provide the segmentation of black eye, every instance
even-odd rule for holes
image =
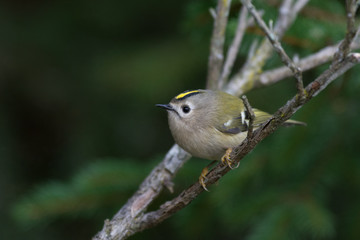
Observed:
[[[188,105],[183,105],[182,107],[182,111],[186,114],[190,112],[191,109],[190,108]]]

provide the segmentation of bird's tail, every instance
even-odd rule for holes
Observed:
[[[268,120],[271,116],[271,115],[267,113],[262,111],[255,108],[253,110],[255,115],[254,126],[260,125],[261,124]],[[298,121],[289,119],[289,120],[286,121],[281,125],[286,127],[298,125],[302,126],[306,126],[307,124],[303,122]]]
[[[304,126],[308,125],[304,122],[294,120],[290,120],[292,119],[286,121],[281,125],[286,127],[298,125],[298,126],[301,125],[299,126]]]

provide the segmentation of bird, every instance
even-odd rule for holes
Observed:
[[[200,89],[196,90],[188,90],[177,95],[167,104],[157,104],[155,105],[168,111],[168,122],[171,133],[176,143],[187,152],[196,157],[215,161],[219,161],[231,168],[235,168],[230,157],[232,149],[241,144],[247,136],[250,118],[250,114],[241,99],[228,93],[218,90],[209,90]],[[255,117],[252,121],[254,130],[271,118],[272,115],[260,110],[252,108]],[[202,172],[199,178],[199,182],[204,189],[208,191],[205,182],[209,167],[205,167]],[[283,125],[305,125],[305,123],[293,120],[287,120]]]

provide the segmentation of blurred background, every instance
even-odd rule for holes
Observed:
[[[216,6],[216,1],[197,0],[173,1],[117,1],[113,0],[91,1],[8,0],[0,2],[0,144],[0,239],[90,239],[102,228],[104,219],[111,218],[164,155],[173,143],[167,124],[166,113],[154,107],[155,103],[167,103],[173,96],[187,89],[204,88],[207,70],[208,52],[212,26],[209,8]],[[266,139],[243,160],[239,168],[230,172],[215,186],[195,200],[192,204],[158,226],[135,235],[131,239],[360,239],[360,171],[359,144],[360,122],[359,67],[357,66],[336,81],[295,115],[295,119],[307,122],[308,127],[282,128]],[[290,55],[306,56],[342,39],[345,31],[344,0],[329,0],[326,5],[322,0],[311,0],[284,38],[284,46]],[[251,105],[273,113],[296,93],[293,79],[287,79],[270,87],[254,90],[247,94]],[[209,162],[201,159],[191,159],[175,178],[175,193],[164,192],[150,208],[155,210],[161,203],[174,197],[183,189],[196,181],[201,171]],[[252,27],[247,31],[236,67],[239,69],[253,40],[261,40],[263,36],[257,27]],[[279,0],[254,0],[256,6],[265,10],[264,19],[276,19]],[[227,37],[227,45],[234,34],[240,3],[234,1],[231,9]],[[328,66],[324,65],[304,74],[305,83],[310,82]],[[281,66],[278,58],[274,56],[265,68]]]

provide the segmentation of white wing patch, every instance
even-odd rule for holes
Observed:
[[[245,111],[242,111],[241,114],[241,121],[243,125],[245,122]]]
[[[230,120],[229,120],[223,124],[225,125],[223,126],[227,127],[231,126],[231,125],[233,121],[231,118]]]

